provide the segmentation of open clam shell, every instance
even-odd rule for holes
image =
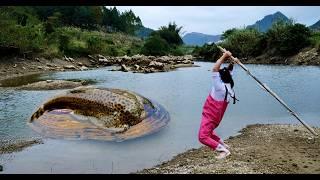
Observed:
[[[43,104],[31,117],[29,124],[32,129],[46,137],[54,138],[73,139],[90,139],[112,141],[122,141],[147,135],[158,131],[169,123],[170,117],[168,113],[163,106],[136,93],[129,91],[117,89],[103,88],[76,88],[54,98]]]

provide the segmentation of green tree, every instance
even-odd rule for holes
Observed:
[[[156,35],[149,37],[146,41],[143,47],[142,48],[142,54],[149,55],[160,56],[168,54],[170,50],[170,47],[166,40],[162,39],[160,36]]]
[[[168,26],[161,26],[159,30],[152,33],[151,35],[153,34],[157,34],[162,38],[166,40],[168,44],[173,45],[182,45],[183,43],[183,41],[179,33],[181,32],[182,26],[178,27],[173,21],[173,23],[169,23]]]
[[[221,40],[227,39],[231,34],[237,31],[237,29],[235,28],[231,28],[233,29],[229,29],[224,32],[223,33],[221,37]]]
[[[196,56],[204,58],[204,60],[216,60],[219,55],[220,52],[216,45],[217,44],[211,43],[213,44],[205,44],[201,47],[196,46],[194,50],[192,52],[193,55]]]
[[[255,29],[235,29],[237,30],[232,30],[232,33],[228,35],[226,39],[221,43],[221,45],[235,54],[239,57],[246,57],[258,55],[261,51],[262,49],[261,47],[262,43],[261,43],[264,38],[263,34],[258,31]]]
[[[266,37],[267,35],[267,49],[272,50],[276,53],[280,53],[282,55],[287,56],[292,55],[297,53],[303,48],[309,45],[310,45],[310,41],[311,33],[310,29],[305,26],[305,25],[300,24],[286,23],[281,22],[274,24],[271,29],[267,32]]]

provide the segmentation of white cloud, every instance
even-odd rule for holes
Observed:
[[[157,29],[161,26],[166,25],[170,22],[176,22],[179,26],[183,26],[183,30],[187,32],[199,32],[209,34],[219,34],[228,29],[235,27],[241,27],[252,24],[261,19],[265,16],[280,11],[288,17],[308,26],[313,24],[320,19],[320,6],[116,6],[121,11],[132,9],[134,13],[140,17],[144,26],[154,29]]]

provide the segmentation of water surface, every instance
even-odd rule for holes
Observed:
[[[120,88],[134,91],[163,105],[170,114],[171,120],[167,126],[159,132],[148,136],[119,143],[88,140],[84,141],[73,141],[54,139],[44,139],[44,144],[32,146],[21,152],[5,155],[0,158],[4,167],[4,173],[128,173],[150,167],[172,158],[173,156],[192,148],[197,148],[201,146],[197,138],[198,129],[200,125],[200,120],[202,107],[211,87],[211,73],[212,63],[197,62],[200,67],[188,68],[182,68],[171,72],[146,74],[109,71],[112,67],[86,71],[61,72],[40,75],[42,79],[91,79],[97,82],[96,86],[101,87]],[[246,65],[257,78],[264,82],[282,98],[304,121],[313,126],[320,126],[320,92],[320,68],[313,66],[285,66],[263,65]],[[297,120],[287,112],[285,108],[266,92],[259,87],[256,82],[243,71],[240,67],[236,67],[234,77],[236,95],[240,101],[234,105],[230,103],[222,122],[217,130],[217,134],[224,138],[234,135],[241,129],[249,124],[264,123],[285,123],[300,124]],[[38,91],[19,91],[8,88],[0,88],[0,139],[34,137],[40,136],[27,127],[26,122],[34,110],[42,103],[50,97],[64,90]]]

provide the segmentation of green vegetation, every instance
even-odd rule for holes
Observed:
[[[154,30],[149,28],[143,27],[144,26],[140,27],[140,28],[136,30],[135,35],[141,38],[142,39],[146,39]]]
[[[143,45],[143,41],[138,38],[133,36],[134,32],[142,25],[140,18],[135,16],[132,11],[128,11],[121,13],[115,8],[108,9],[101,6],[88,6],[60,7],[57,6],[53,7],[0,7],[0,37],[0,51],[2,56],[7,55],[11,51],[4,51],[11,48],[18,49],[18,53],[23,54],[29,52],[33,54],[40,54],[48,58],[53,57],[60,57],[64,55],[75,56],[83,56],[96,53],[115,56],[120,55],[132,55],[138,53]]]
[[[320,41],[320,32],[312,32],[309,28],[304,25],[296,23],[279,21],[279,22],[273,24],[273,26],[266,32],[260,32],[255,29],[251,28],[237,29],[236,28],[230,29],[224,32],[222,36],[223,41],[217,44],[229,50],[239,58],[245,58],[256,57],[263,54],[268,54],[271,56],[277,56],[286,57],[294,55],[304,48],[309,47],[316,47],[319,51]],[[209,45],[203,45],[205,46],[195,48],[192,53],[193,55],[203,57],[207,59],[217,59],[217,54],[220,53],[215,44]]]
[[[184,55],[188,55],[192,54],[193,50],[198,46],[187,45],[183,44],[185,45],[179,46],[180,51],[183,52]]]
[[[320,51],[320,32],[318,31],[319,32],[314,32],[312,33],[310,42],[312,46],[313,47],[315,47],[319,53]]]
[[[255,29],[236,29],[238,30],[233,30],[231,34],[227,35],[227,37],[221,45],[235,54],[239,57],[246,57],[258,54],[260,53],[261,47],[264,38],[262,33],[261,33]],[[226,37],[226,34],[222,36]]]
[[[215,44],[213,43],[211,44],[206,44],[201,47],[197,46],[194,49],[192,53],[192,54],[196,56],[203,57],[204,61],[205,60],[217,59],[217,57],[219,54],[219,50]]]
[[[131,11],[120,12],[115,8],[107,8],[103,6],[62,6],[8,7],[4,6],[0,8],[0,56],[15,55],[21,55],[42,56],[46,58],[61,57],[65,55],[75,57],[86,56],[90,54],[100,54],[110,56],[116,56],[141,54],[148,55],[180,55],[191,54],[208,59],[216,59],[220,53],[215,44],[206,44],[201,47],[184,45],[180,35],[182,28],[177,25],[173,22],[154,31],[143,26],[140,18]],[[223,41],[218,44],[233,52],[239,58],[246,58],[255,57],[265,54],[272,56],[278,56],[287,57],[296,54],[302,49],[308,47],[313,47],[320,51],[320,33],[316,31],[312,31],[304,25],[300,24],[296,24],[291,21],[283,21],[274,24],[267,32],[260,32],[253,28],[236,29],[236,28],[230,29],[224,32],[221,37]]]
[[[272,50],[281,55],[288,56],[298,53],[301,49],[310,45],[311,32],[309,28],[308,28],[304,25],[300,24],[286,23],[277,23],[272,26],[272,27],[266,34],[267,45],[267,49]]]
[[[0,54],[3,56],[12,54],[15,55],[29,53],[33,55],[40,55],[47,58],[60,57],[65,55],[75,57],[86,56],[89,54],[100,54],[112,56],[132,55],[141,53],[147,55],[183,55],[188,47],[182,46],[183,42],[179,34],[182,28],[177,26],[175,23],[171,23],[167,26],[162,26],[157,32],[143,27],[140,18],[136,16],[131,10],[120,13],[115,7],[109,9],[102,6],[36,6],[34,7],[0,7],[0,24],[2,28],[0,30]],[[138,34],[148,38],[144,40],[134,35]],[[6,51],[11,48],[19,51]]]
[[[146,55],[152,55],[156,56],[159,55],[163,55],[168,54],[170,49],[169,45],[166,40],[162,39],[160,36],[156,35],[154,35],[147,39],[146,42],[143,47],[141,52]]]
[[[184,53],[182,46],[183,45],[183,41],[180,35],[179,34],[182,28],[183,27],[179,27],[174,23],[169,23],[168,26],[161,26],[159,30],[155,31],[152,32],[144,45],[141,52],[146,55],[165,55],[169,54],[174,55],[183,55]]]

